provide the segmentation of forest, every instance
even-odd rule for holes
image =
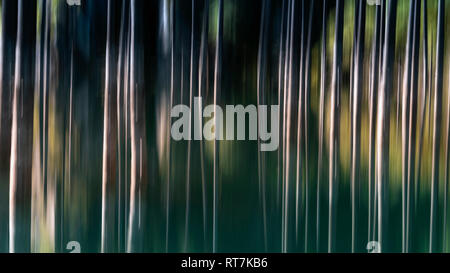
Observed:
[[[334,252],[367,253],[375,244],[380,252],[450,252],[448,208],[450,148],[450,17],[450,2],[443,0],[152,0],[0,0],[0,253],[69,253],[75,243],[83,253],[165,252],[259,252]],[[279,107],[265,129],[273,128],[279,141],[278,148],[264,152],[260,117],[247,119],[244,138],[205,139],[201,138],[174,139],[171,134],[173,106],[187,105],[189,127],[200,120],[198,98],[206,105],[215,105],[226,109],[226,105],[270,105]],[[215,113],[203,119],[217,122]],[[240,129],[235,124],[226,131]]]

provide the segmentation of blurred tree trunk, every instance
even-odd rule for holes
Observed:
[[[330,134],[330,143],[329,158],[330,162],[329,169],[329,215],[328,244],[328,252],[332,252],[336,251],[336,220],[338,205],[337,199],[339,184],[339,150],[340,108],[340,97],[342,81],[342,58],[343,38],[344,4],[344,0],[338,0],[336,10],[335,33],[333,64],[331,89]]]
[[[438,7],[437,29],[436,46],[436,61],[435,84],[435,88],[433,121],[434,127],[433,126],[432,163],[431,190],[430,228],[429,243],[429,252],[435,252],[440,250],[441,243],[439,241],[439,232],[438,225],[439,221],[438,217],[439,203],[439,163],[441,131],[442,107],[443,72],[443,68],[445,52],[444,44],[445,40],[445,1],[439,0]]]
[[[262,6],[259,41],[258,54],[258,62],[257,69],[258,73],[257,80],[257,105],[265,105],[266,84],[267,62],[267,42],[269,34],[268,33],[268,26],[270,14],[270,2],[265,0],[264,0]],[[261,215],[263,219],[264,245],[265,250],[267,251],[267,224],[266,195],[266,174],[264,170],[265,166],[265,157],[263,152],[261,152],[261,145],[259,137],[258,140],[258,172],[259,190],[261,206]],[[260,117],[258,117],[258,128],[260,125]]]
[[[325,128],[324,123],[325,109],[326,83],[327,76],[326,69],[327,53],[326,55],[327,35],[327,0],[323,0],[322,18],[321,33],[321,42],[320,73],[320,79],[319,112],[319,131],[318,154],[317,177],[316,218],[316,251],[320,253],[322,251],[321,236],[320,237],[321,229],[321,202],[322,194],[321,185],[324,178],[322,177],[324,161],[324,132]]]
[[[412,51],[411,75],[412,83],[411,83],[409,107],[409,138],[408,157],[409,155],[408,164],[408,173],[407,196],[406,237],[405,248],[406,252],[409,252],[411,247],[411,239],[415,239],[417,237],[412,235],[414,225],[413,218],[413,210],[415,202],[414,196],[415,196],[414,192],[415,158],[416,149],[417,113],[418,89],[419,58],[420,44],[420,32],[421,0],[415,0],[414,5],[415,3],[414,15]]]
[[[71,120],[66,119],[67,113],[72,111],[72,105],[68,105],[68,99],[73,90],[72,82],[73,78],[73,43],[70,37],[73,31],[74,19],[68,5],[65,2],[51,3],[57,6],[57,23],[55,27],[55,41],[49,44],[55,47],[55,50],[50,50],[50,59],[51,67],[58,67],[58,70],[52,70],[47,73],[55,74],[51,78],[58,79],[48,81],[51,86],[48,91],[48,96],[51,96],[52,100],[46,99],[57,105],[53,105],[53,110],[60,114],[56,116],[57,125],[53,124],[52,133],[47,126],[47,136],[50,132],[54,135],[62,137],[62,146],[56,149],[61,149],[62,155],[54,160],[49,151],[48,156],[49,168],[48,173],[54,180],[58,178],[59,182],[55,186],[56,203],[54,213],[55,229],[54,233],[55,239],[55,252],[64,252],[67,242],[64,237],[65,231],[71,229],[64,226],[64,214],[65,208],[64,204],[65,194],[65,183],[69,184],[70,191],[70,144],[66,147],[66,126],[69,127],[67,134],[70,143],[71,127]],[[58,165],[49,167],[52,161],[62,166],[62,171]],[[47,149],[51,147],[56,148],[57,143],[53,142]],[[61,175],[58,177],[54,177],[57,173]],[[67,149],[69,157],[67,161]],[[47,113],[50,113],[47,108]]]
[[[54,217],[46,217],[54,215],[55,205],[55,200],[54,179],[48,184],[46,179],[47,167],[48,140],[47,136],[48,130],[48,107],[49,75],[50,68],[49,61],[50,53],[49,48],[51,8],[52,1],[42,0],[38,0],[38,13],[40,15],[36,24],[40,30],[37,34],[36,51],[35,91],[34,110],[39,115],[34,119],[36,131],[33,135],[32,175],[32,210],[31,215],[32,219],[31,230],[31,251],[35,252],[42,251],[54,252],[54,222]],[[43,237],[48,237],[48,244],[43,244]]]
[[[352,218],[352,252],[358,252],[363,249],[357,247],[357,242],[360,237],[360,223],[359,219],[360,195],[360,174],[361,132],[361,103],[363,92],[364,66],[364,46],[365,36],[366,14],[366,6],[364,0],[360,0],[355,8],[359,10],[357,33],[355,42],[354,69],[353,82],[351,82],[353,89],[351,94],[352,98],[352,106],[350,104],[352,117],[351,152],[351,166]]]
[[[130,112],[131,161],[130,197],[128,227],[127,252],[137,252],[142,250],[142,242],[143,229],[141,225],[144,216],[142,212],[144,208],[144,199],[142,195],[145,191],[146,171],[146,158],[145,109],[145,100],[143,72],[143,67],[142,26],[142,1],[136,0],[132,0],[130,4],[131,23],[130,28],[131,33],[130,44]]]
[[[128,30],[129,22],[129,9],[130,1],[124,0],[122,2],[120,33],[119,41],[120,40],[118,60],[117,77],[118,81],[117,86],[117,115],[118,157],[118,184],[117,188],[118,208],[117,231],[119,235],[118,238],[118,252],[124,252],[126,249],[126,214],[127,216],[126,205],[128,184],[127,173],[127,163],[128,155],[127,151],[128,143],[128,133],[127,129],[128,119],[128,109],[127,100],[129,84],[128,80],[129,62],[129,34]]]
[[[117,188],[117,94],[117,73],[118,51],[118,42],[119,35],[117,22],[121,21],[116,19],[121,16],[119,14],[119,1],[113,0],[108,0],[108,7],[106,54],[105,77],[104,114],[103,155],[102,188],[102,219],[101,252],[117,252],[117,217],[118,208],[116,200]]]
[[[15,55],[14,53],[17,33],[17,0],[3,0],[2,5],[2,29],[0,51],[0,253],[8,251],[8,217],[9,183],[9,171],[11,146],[11,127],[12,115],[11,108],[13,96],[13,82]]]
[[[34,82],[35,78],[34,71],[36,28],[36,9],[37,5],[35,0],[19,0],[18,5],[18,24],[15,67],[15,76],[13,102],[13,109],[11,143],[10,184],[9,246],[9,252],[30,252],[31,213],[31,178],[33,126]]]
[[[389,172],[389,136],[390,132],[389,128],[390,112],[390,98],[393,86],[394,57],[395,55],[395,37],[397,10],[397,0],[390,0],[388,8],[384,42],[382,74],[377,112],[376,145],[376,181],[378,200],[378,240],[380,244],[380,251],[388,249],[388,241],[386,236],[388,229],[388,203],[389,199],[388,194]]]
[[[375,27],[373,38],[371,68],[371,81],[369,101],[369,149],[368,172],[368,213],[368,241],[373,240],[375,232],[375,191],[375,142],[376,114],[379,82],[380,78],[379,66],[380,50],[383,40],[380,34],[381,32],[381,12],[382,14],[381,6],[376,6]]]
[[[423,30],[423,34],[422,43],[423,43],[422,50],[423,50],[422,75],[421,100],[419,112],[420,116],[419,117],[419,132],[417,164],[415,186],[414,192],[416,201],[414,205],[415,217],[419,217],[419,211],[424,207],[420,205],[423,203],[419,200],[419,193],[421,185],[422,163],[423,158],[422,158],[424,146],[424,134],[426,111],[427,102],[430,98],[428,90],[429,90],[428,86],[430,81],[429,76],[428,37],[428,31],[427,0],[423,0],[423,22],[422,26]],[[416,243],[414,247],[419,247]],[[419,227],[416,229],[420,229]]]
[[[222,83],[222,63],[223,41],[223,6],[224,8],[223,0],[219,0],[218,6],[217,29],[216,46],[215,53],[214,76],[214,105],[218,105],[220,99]],[[212,252],[217,253],[218,227],[219,201],[220,197],[219,190],[220,185],[219,166],[219,150],[220,152],[219,146],[217,129],[215,129],[215,133],[213,152],[214,156],[213,163],[213,195],[213,247]],[[214,115],[214,128],[218,128],[219,124]]]

